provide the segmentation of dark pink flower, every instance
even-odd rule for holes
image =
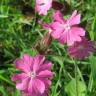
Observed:
[[[76,26],[80,23],[80,19],[81,15],[76,13],[78,12],[75,10],[70,18],[67,20],[64,19],[63,16],[60,11],[56,11],[53,16],[53,20],[54,20],[51,26],[54,30],[51,32],[52,37],[55,39],[59,40],[61,44],[67,43],[68,47],[69,46],[73,45],[75,41],[81,41],[81,36],[85,36],[85,30],[83,28]]]
[[[35,9],[40,15],[47,15],[48,10],[52,7],[52,0],[36,0],[36,4]]]
[[[78,59],[84,59],[90,55],[90,53],[94,51],[94,43],[92,41],[88,41],[87,39],[83,37],[82,40],[83,41],[77,42],[72,46],[68,48],[68,52],[71,57]]]
[[[50,96],[48,94],[48,90],[46,90],[43,94],[33,95],[36,96]],[[22,93],[22,96],[34,96],[30,93]]]
[[[24,58],[18,58],[15,62],[17,70],[18,69],[22,71],[21,73],[17,74],[15,74],[12,78],[12,80],[16,82],[16,88],[26,93],[31,94],[33,95],[31,96],[42,96],[42,94],[44,94],[46,89],[48,89],[51,84],[50,78],[51,79],[53,77],[53,73],[49,70],[51,70],[52,64],[51,62],[45,61],[45,57],[41,55],[39,55],[35,57],[31,57],[30,55],[26,54],[22,57]]]

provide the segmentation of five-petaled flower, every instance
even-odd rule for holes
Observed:
[[[35,9],[39,14],[40,15],[47,15],[48,10],[52,7],[52,0],[36,0],[36,4]]]
[[[67,43],[68,46],[70,46],[74,44],[74,42],[79,41],[81,41],[81,36],[85,36],[85,30],[83,28],[76,26],[80,23],[80,19],[81,15],[76,13],[78,12],[75,10],[70,18],[66,20],[63,18],[63,16],[60,11],[56,11],[53,15],[53,20],[54,20],[51,26],[53,29],[53,31],[51,33],[52,37],[58,40],[58,42],[59,40],[61,44]]]
[[[91,54],[94,50],[95,52],[94,46],[94,42],[93,41],[89,41],[87,38],[83,37],[82,36],[82,41],[78,42],[74,42],[76,43],[72,46],[68,48],[68,52],[70,56],[74,58],[82,60],[80,59],[84,59],[90,55],[90,52]]]
[[[49,80],[53,77],[53,73],[50,71],[52,66],[52,63],[48,61],[45,61],[45,57],[41,55],[38,55],[34,57],[29,56],[31,55],[26,54],[22,57],[24,58],[18,58],[15,62],[17,70],[18,69],[22,71],[21,73],[17,74],[15,74],[12,78],[12,80],[16,82],[16,88],[27,94],[28,92],[28,94],[32,94],[32,96],[43,96],[43,93],[44,95],[47,89],[48,91],[50,84],[51,86],[51,80]]]

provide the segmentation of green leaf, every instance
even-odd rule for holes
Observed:
[[[96,16],[94,16],[94,19],[92,23],[91,30],[89,33],[91,40],[96,40]]]
[[[4,77],[0,74],[0,80],[1,80],[13,86],[15,85],[8,79]]]
[[[21,92],[18,90],[16,90],[14,96],[21,96]]]
[[[69,96],[76,96],[76,92],[77,94],[76,89],[76,80],[75,79],[71,80],[66,86],[65,89],[68,95]],[[77,84],[78,88],[77,86],[78,90],[78,96],[86,96],[86,86],[82,81],[78,81],[78,86]]]
[[[38,54],[37,50],[33,49],[29,49],[25,48],[25,50],[24,48],[22,53],[21,51],[21,57],[25,54],[30,54],[28,55],[34,56]]]
[[[59,63],[62,67],[64,67],[64,63],[62,62],[64,62],[64,58],[62,58],[58,56],[54,56],[52,57],[54,61]]]
[[[94,56],[90,56],[89,60],[90,58],[90,62],[91,68],[93,79],[96,80],[96,57]]]
[[[2,96],[8,96],[6,90],[5,92],[5,88],[2,86],[0,86],[0,93],[2,93]]]
[[[8,16],[6,15],[2,15],[1,13],[0,18],[8,18]]]

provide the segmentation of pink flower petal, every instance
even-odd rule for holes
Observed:
[[[53,22],[55,23],[51,23],[53,24],[51,25],[54,30],[51,32],[51,36],[55,39],[61,38],[60,37],[63,32],[64,30],[65,29],[61,26],[63,25],[58,22]],[[58,26],[58,27],[57,28],[57,26]]]
[[[56,39],[60,38],[61,34],[63,31],[63,29],[58,29],[54,31],[51,33],[51,36],[55,39]]]
[[[28,66],[33,66],[33,57],[27,54],[24,54],[23,59],[24,63],[30,65]]]
[[[20,59],[16,59],[15,62],[15,64],[16,68],[21,70],[25,72],[29,72],[30,70],[30,66],[29,65],[24,63],[24,60]]]
[[[44,0],[36,0],[36,4],[40,4],[44,3]]]
[[[69,29],[69,32],[67,32],[67,45],[70,46],[74,44],[74,40],[75,41],[73,36],[71,35],[73,34]]]
[[[59,29],[63,28],[61,23],[56,21],[57,22],[53,22],[51,25],[52,28],[55,29]]]
[[[42,24],[40,25],[42,25],[44,29],[51,29],[51,28],[50,24],[47,24],[42,22]]]
[[[81,41],[81,37],[80,36],[76,30],[75,31],[71,29],[70,31],[70,35],[72,38],[73,43],[75,43],[77,41]],[[72,45],[74,44],[69,44]]]
[[[47,15],[47,11],[52,7],[52,0],[36,0],[36,4],[35,9],[39,14],[40,15]]]
[[[20,73],[22,74],[18,74],[12,75],[14,76],[10,79],[13,81],[16,81],[21,80],[26,78],[28,76],[24,73]]]
[[[67,42],[67,37],[65,33],[64,35],[63,35],[58,39],[61,44],[63,44]]]
[[[20,90],[25,90],[28,86],[29,78],[26,78],[22,80],[22,82],[18,83],[17,82],[16,88]]]
[[[39,78],[40,80],[44,82],[46,89],[50,88],[48,87],[51,86],[52,83],[51,80],[46,79],[42,78]]]
[[[34,72],[38,71],[40,67],[43,63],[45,59],[45,57],[41,55],[39,55],[35,57],[34,60],[33,70]]]
[[[77,15],[77,10],[74,10],[70,18],[69,19],[69,20],[73,18]]]
[[[28,92],[34,94],[36,94],[36,89],[34,85],[34,81],[35,83],[34,79],[31,78],[29,82],[28,88]]]
[[[53,73],[51,71],[47,70],[43,71],[42,71],[39,73],[38,74],[39,77],[48,78],[52,78],[53,77]]]
[[[45,87],[44,83],[40,80],[39,79],[35,79],[35,81],[33,85],[37,90],[35,90],[41,93],[41,94],[44,93],[45,89]]]
[[[45,62],[43,63],[45,64],[40,66],[40,70],[38,71],[49,70],[52,68],[52,63],[50,62]]]
[[[70,26],[75,25],[80,23],[80,21],[81,15],[76,13],[78,12],[76,11],[74,11],[72,15],[68,20],[69,21],[67,21]]]
[[[76,34],[80,36],[85,36],[85,30],[83,28],[79,27],[72,27],[71,30],[71,32]]]
[[[76,41],[81,41],[81,36],[84,36],[85,34],[85,30],[83,28],[77,27],[72,27],[68,33],[67,31],[67,42],[68,46],[72,46]]]
[[[56,11],[53,15],[53,17],[54,21],[61,22],[61,23],[65,22],[65,19],[64,21],[63,16],[60,11]]]

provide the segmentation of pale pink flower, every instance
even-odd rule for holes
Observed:
[[[81,15],[76,13],[78,12],[75,10],[70,18],[66,20],[63,18],[63,16],[60,11],[56,11],[53,16],[53,20],[54,20],[51,26],[52,26],[53,30],[54,29],[51,33],[52,37],[60,41],[61,44],[67,43],[68,46],[72,46],[70,45],[74,44],[75,41],[81,41],[81,36],[85,36],[85,30],[83,28],[76,26],[80,23],[80,19]]]
[[[74,42],[76,43],[72,46],[68,48],[68,52],[71,57],[78,59],[84,59],[90,55],[90,52],[91,54],[94,50],[94,45],[93,41],[89,41],[85,38],[83,36],[82,41],[78,42]]]
[[[52,7],[52,0],[36,0],[36,4],[35,9],[39,14],[40,15],[47,15],[48,10]]]
[[[17,69],[21,70],[21,73],[17,74],[15,74],[12,78],[12,80],[16,82],[16,88],[22,91],[23,92],[30,94],[32,94],[32,96],[43,96],[44,92],[45,94],[46,89],[48,89],[51,84],[51,83],[50,79],[53,77],[53,73],[50,71],[52,66],[52,63],[48,61],[45,61],[45,57],[41,55],[37,55],[36,57],[31,57],[30,55],[26,54],[22,57],[24,58],[19,58],[15,61],[16,67]]]

